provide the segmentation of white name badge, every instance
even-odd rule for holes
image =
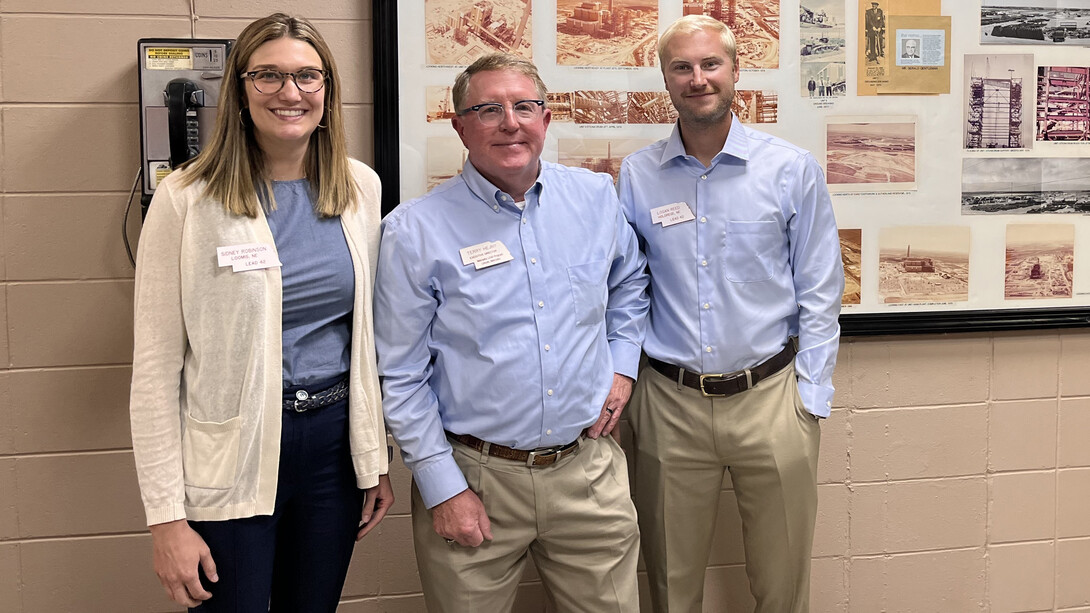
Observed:
[[[233,272],[236,272],[282,266],[276,255],[273,245],[261,243],[246,244],[217,247],[218,264],[220,267],[231,266]]]
[[[664,228],[676,224],[694,220],[695,216],[689,207],[686,202],[678,202],[654,208],[650,212],[653,223],[661,224]]]
[[[478,270],[513,260],[513,256],[501,241],[490,241],[463,248],[459,250],[463,265],[473,264],[476,270]]]

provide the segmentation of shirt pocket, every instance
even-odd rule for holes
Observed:
[[[237,416],[222,422],[205,422],[186,415],[186,428],[183,437],[183,466],[184,482],[187,486],[211,489],[229,489],[236,483],[241,418]]]
[[[607,280],[609,269],[607,260],[597,260],[584,264],[567,267],[571,289],[577,325],[597,325],[603,323],[608,292],[607,287]]]
[[[775,270],[775,256],[779,251],[783,240],[779,226],[776,221],[729,221],[724,238],[722,263],[724,276],[731,282],[759,282],[771,279]]]

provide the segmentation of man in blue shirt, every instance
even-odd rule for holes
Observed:
[[[457,77],[452,94],[457,114],[451,121],[470,154],[462,172],[423,197],[403,203],[384,220],[374,302],[376,337],[387,424],[413,474],[412,512],[417,559],[429,611],[510,611],[528,552],[558,610],[630,613],[638,610],[636,571],[639,537],[623,453],[611,435],[630,394],[638,365],[647,309],[645,261],[623,215],[610,176],[544,162],[540,158],[550,117],[545,87],[532,63],[511,55],[497,54],[481,58]]]
[[[822,171],[808,152],[740,124],[730,112],[738,70],[734,37],[722,22],[703,16],[686,16],[669,27],[660,38],[659,54],[666,87],[680,116],[672,136],[631,154],[623,163],[619,182],[621,202],[647,256],[651,277],[651,312],[644,349],[650,365],[641,372],[629,413],[637,443],[635,493],[654,611],[700,612],[704,577],[726,468],[729,472],[742,521],[747,573],[759,613],[797,613],[808,610],[810,554],[817,505],[816,470],[820,432],[818,417],[829,416],[833,394],[831,381],[839,340],[838,319],[843,282],[838,235]]]

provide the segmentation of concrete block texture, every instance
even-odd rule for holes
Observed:
[[[1055,547],[1052,541],[1033,542],[988,546],[988,597],[991,613],[1008,613],[1051,610],[1054,597]]]
[[[994,340],[994,374],[992,382],[992,397],[996,399],[1014,399],[1055,397],[1058,391],[1059,379],[1058,373],[1060,350],[1060,335],[1025,332],[1006,334]]]
[[[1070,330],[1060,336],[1060,366],[1059,375],[1062,396],[1090,396],[1090,377],[1085,376],[1090,370],[1090,331],[1082,330]]]
[[[998,474],[989,477],[989,538],[992,543],[1045,539],[1052,538],[1055,534],[1056,498],[1056,471],[1041,471],[1039,472]]]
[[[852,558],[850,572],[849,613],[892,613],[947,612],[968,613],[988,611],[986,600],[986,555],[982,547],[873,557]]]
[[[992,471],[1003,471],[1051,468],[1056,466],[1058,403],[1056,399],[1015,401],[994,401],[989,404],[988,445],[988,468]]]
[[[856,485],[853,490],[850,505],[851,554],[856,555],[885,554],[889,553],[962,548],[983,546],[986,539],[986,512],[987,488],[985,477],[978,477]]]
[[[924,336],[869,339],[852,342],[850,396],[842,400],[845,406],[856,408],[884,408],[927,405],[946,405],[978,402],[987,397],[992,359],[992,341],[987,337],[972,335],[952,335],[941,337]]]
[[[1057,536],[1061,538],[1070,537],[1090,537],[1090,468],[1079,468],[1077,469],[1063,469],[1058,472],[1057,493]]]
[[[1090,467],[1090,447],[1087,443],[1090,439],[1090,398],[1072,398],[1061,401],[1059,416],[1059,448],[1057,457],[1058,467]]]
[[[982,404],[946,407],[857,411],[852,417],[852,481],[859,482],[982,474],[986,467],[987,437],[987,406]]]
[[[1057,547],[1056,570],[1056,607],[1063,609],[1068,608],[1085,607],[1090,608],[1090,584],[1087,580],[1087,573],[1090,568],[1090,539],[1058,540]]]

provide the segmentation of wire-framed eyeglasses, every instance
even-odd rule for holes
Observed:
[[[256,70],[242,73],[239,78],[251,80],[255,88],[259,93],[272,94],[279,92],[283,87],[287,79],[291,78],[299,90],[304,93],[317,93],[324,87],[327,76],[327,71],[311,68],[306,68],[293,73],[285,72],[269,69]]]
[[[476,113],[479,121],[486,126],[497,126],[503,121],[506,111],[504,105],[496,102],[488,102],[471,106],[459,112],[459,117],[471,113]],[[533,99],[515,101],[511,106],[515,117],[519,123],[526,123],[533,120],[539,116],[545,104],[545,100]]]

